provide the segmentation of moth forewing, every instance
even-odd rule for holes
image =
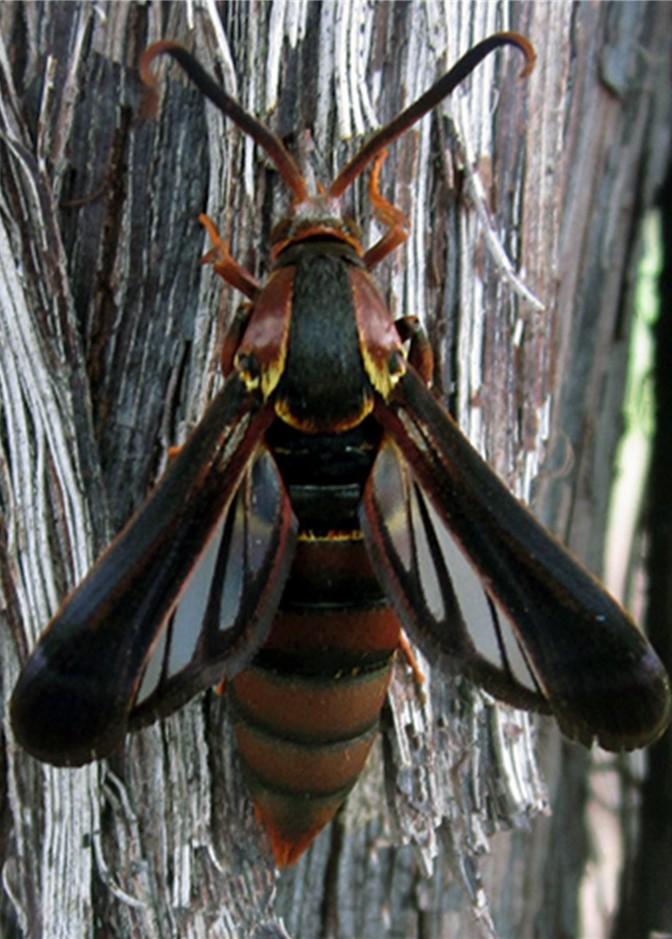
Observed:
[[[515,498],[471,446],[448,413],[411,368],[398,386],[391,407],[380,407],[376,412],[449,532],[479,576],[495,607],[499,605],[512,625],[533,680],[540,692],[521,704],[534,708],[545,699],[565,734],[589,745],[595,738],[606,750],[632,749],[657,739],[670,721],[669,676],[648,641],[618,603],[604,589]],[[417,623],[412,602],[405,602],[403,618],[414,631],[431,631],[434,639],[450,655],[460,654],[454,632],[447,631],[443,619],[427,616],[422,624]],[[519,694],[513,683],[494,677],[485,659],[479,655],[469,661],[469,652],[463,656],[472,676],[495,694],[514,703]],[[384,559],[376,567],[383,578],[396,559],[392,541],[375,538],[374,548]],[[410,594],[418,594],[416,585],[408,587]],[[426,530],[434,530],[429,519]]]

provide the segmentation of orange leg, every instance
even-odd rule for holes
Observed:
[[[231,256],[228,242],[222,238],[214,222],[206,214],[201,214],[198,219],[206,229],[213,243],[213,248],[202,257],[201,263],[208,263],[213,265],[215,271],[228,283],[239,290],[251,299],[255,299],[261,288],[259,282]]]
[[[400,634],[400,640],[399,647],[406,660],[408,665],[412,672],[417,685],[420,687],[425,683],[426,678],[420,667],[414,652],[403,629]]]
[[[380,174],[383,163],[389,154],[384,150],[379,154],[374,163],[371,175],[370,188],[370,198],[375,217],[389,228],[382,238],[365,253],[364,262],[368,270],[373,268],[397,247],[404,243],[408,237],[409,222],[405,215],[395,206],[384,198],[380,190]]]

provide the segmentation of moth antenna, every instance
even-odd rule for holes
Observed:
[[[151,45],[142,53],[139,64],[140,77],[146,87],[144,100],[141,108],[143,115],[150,117],[156,115],[159,99],[158,80],[151,68],[153,62],[159,55],[169,55],[175,59],[198,89],[224,114],[267,153],[283,179],[298,201],[304,201],[308,196],[307,185],[298,165],[279,138],[254,117],[247,112],[230,96],[223,89],[184,46],[171,40],[160,40]]]
[[[341,171],[330,186],[329,195],[333,197],[340,197],[376,156],[382,150],[419,120],[460,85],[464,80],[491,51],[506,45],[514,45],[523,52],[526,62],[520,77],[527,77],[533,69],[536,59],[536,54],[532,45],[524,36],[514,32],[501,32],[492,35],[476,45],[454,64],[452,68],[415,102],[375,134]]]

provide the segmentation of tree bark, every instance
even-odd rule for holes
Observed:
[[[412,237],[380,270],[379,281],[395,313],[421,315],[437,349],[440,383],[465,432],[518,494],[529,500],[536,479],[535,508],[594,569],[600,569],[625,367],[632,279],[639,251],[639,222],[661,177],[666,140],[660,102],[672,40],[667,4],[450,4],[301,4],[276,1],[265,4],[1,4],[0,291],[0,560],[2,564],[2,678],[5,701],[44,623],[161,474],[169,446],[182,441],[218,384],[218,348],[226,323],[241,300],[197,263],[208,246],[195,218],[204,210],[219,223],[239,261],[259,277],[268,269],[269,231],[287,204],[287,195],[257,149],[199,97],[174,66],[162,67],[160,120],[138,120],[138,55],[153,39],[174,38],[186,44],[245,107],[270,125],[320,180],[330,180],[370,132],[412,102],[473,43],[499,29],[517,29],[536,44],[539,64],[528,81],[517,81],[522,62],[514,49],[491,56],[457,94],[393,146],[383,174],[383,191],[412,219]],[[430,678],[427,700],[398,668],[380,747],[344,811],[295,868],[277,877],[253,815],[232,749],[225,700],[203,695],[169,720],[136,734],[114,758],[80,770],[47,769],[19,751],[5,721],[3,829],[3,936],[45,937],[290,936],[377,937],[586,936],[578,904],[589,851],[585,814],[591,756],[561,741],[555,728],[493,704],[459,681],[425,668]],[[352,208],[373,243],[365,181],[356,189]],[[538,774],[534,744],[539,744],[551,798]],[[604,933],[614,904],[592,919]]]

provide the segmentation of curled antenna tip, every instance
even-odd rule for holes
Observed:
[[[144,50],[139,61],[139,74],[144,86],[139,112],[142,119],[153,119],[158,115],[160,97],[158,79],[151,67],[154,59],[163,54],[185,49],[182,45],[170,40],[161,40],[154,43]]]
[[[526,61],[524,66],[519,75],[521,79],[529,76],[534,69],[537,57],[535,49],[532,43],[526,37],[519,33],[515,32],[503,32],[498,35],[504,40],[518,47],[524,54]]]

